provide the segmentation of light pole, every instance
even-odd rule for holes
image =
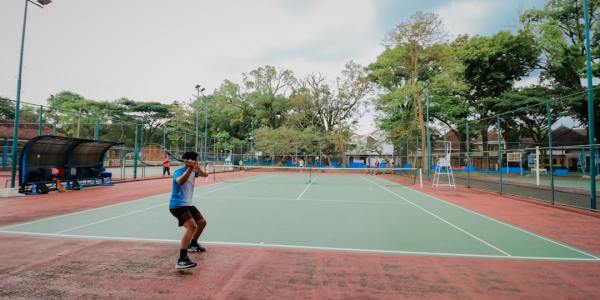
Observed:
[[[205,129],[204,148],[204,153],[205,159],[204,157],[205,164],[207,164],[208,154],[207,156],[208,147],[207,149],[208,133],[208,98],[204,95],[203,95],[205,102]]]
[[[595,179],[596,175],[595,164],[595,152],[594,148],[595,128],[594,101],[593,94],[592,65],[591,59],[590,32],[589,7],[588,0],[584,0],[585,37],[587,76],[588,104],[588,135],[590,159],[590,205],[591,209],[596,209],[596,184]]]
[[[51,4],[51,0],[37,0],[38,4],[29,0],[25,0],[25,6],[21,40],[21,44],[19,66],[17,86],[16,104],[15,111],[14,123],[13,136],[13,140],[11,150],[11,188],[15,187],[16,168],[17,162],[17,149],[19,130],[20,120],[20,102],[21,94],[22,76],[22,72],[24,53],[25,39],[26,27],[28,4],[31,3],[41,8],[45,5]]]
[[[202,88],[198,83],[195,87],[195,88],[197,92],[196,98],[195,113],[195,146],[194,148],[197,153],[198,149],[199,126],[199,107],[200,95],[205,89],[206,88]]]
[[[431,179],[431,168],[432,164],[431,157],[431,143],[430,128],[429,121],[430,123],[429,110],[430,104],[428,84],[425,87],[426,113],[426,119],[425,123],[426,131],[426,160],[427,168],[426,172],[428,180],[429,179]]]

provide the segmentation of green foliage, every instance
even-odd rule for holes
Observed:
[[[505,92],[511,89],[515,81],[530,73],[537,64],[540,52],[532,36],[527,31],[522,31],[515,35],[507,31],[502,31],[490,37],[476,36],[470,38],[466,36],[459,37],[453,44],[456,50],[458,58],[464,65],[464,78],[469,87],[468,96],[471,100],[482,98],[490,98],[499,97]]]
[[[6,98],[0,97],[0,118],[4,119],[5,120],[9,120],[14,118],[15,108],[15,103]]]

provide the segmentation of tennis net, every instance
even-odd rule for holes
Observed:
[[[299,167],[277,166],[219,165],[207,165],[207,171],[218,181],[238,181],[245,177],[254,176],[265,175],[269,176],[267,181],[274,184],[279,183],[283,184],[303,182],[304,183],[314,183],[318,178],[320,183],[324,184],[341,185],[364,183],[362,179],[358,181],[353,179],[363,176],[377,176],[401,185],[418,185],[422,187],[422,174],[421,169],[413,168],[344,168],[322,167]],[[236,173],[232,175],[228,173]]]

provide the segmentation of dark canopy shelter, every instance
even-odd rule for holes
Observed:
[[[103,161],[104,156],[108,149],[121,143],[105,141],[91,140],[58,136],[43,135],[32,139],[23,147],[20,158],[19,165],[20,170],[19,175],[19,182],[21,187],[37,181],[42,181],[49,180],[49,178],[44,178],[43,173],[48,173],[51,168],[64,169],[64,179],[79,179],[96,176],[104,170]]]

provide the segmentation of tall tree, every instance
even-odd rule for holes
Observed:
[[[394,116],[394,107],[402,109],[411,109],[417,124],[410,124],[416,127],[421,137],[421,149],[426,149],[426,133],[423,104],[423,96],[422,91],[423,83],[429,80],[433,73],[439,70],[437,60],[440,46],[444,44],[446,35],[438,14],[419,12],[412,16],[406,21],[399,24],[389,35],[385,42],[386,50],[378,57],[377,62],[368,66],[371,71],[370,78],[386,90],[391,97],[387,96],[379,99],[378,104],[380,108],[388,107],[388,115],[391,119],[406,120],[407,116]],[[426,169],[426,160],[422,159],[421,168]],[[415,127],[409,127],[413,131]]]
[[[473,37],[461,36],[453,42],[458,57],[464,65],[464,78],[468,88],[464,96],[469,106],[474,109],[475,118],[480,120],[474,129],[480,131],[484,151],[487,150],[488,138],[488,129],[497,121],[492,117],[502,112],[499,108],[508,108],[497,105],[499,101],[504,101],[499,97],[511,89],[515,82],[532,71],[538,62],[539,50],[532,37],[527,31],[522,31],[516,34],[506,31],[502,31],[490,37],[478,36]]]
[[[319,128],[324,131],[332,131],[339,127],[347,126],[362,104],[366,104],[365,97],[370,90],[370,86],[369,82],[366,78],[367,74],[362,66],[352,61],[346,63],[342,71],[341,76],[337,77],[333,86],[329,85],[325,77],[319,74],[311,74],[299,82],[299,88],[295,98],[298,102],[294,103],[302,110],[306,123]]]
[[[276,128],[283,124],[290,106],[289,96],[296,81],[292,71],[288,70],[277,70],[271,66],[264,66],[243,74],[244,87],[248,90],[248,99],[252,102],[255,109],[255,116],[260,125],[264,125]]]
[[[521,21],[526,29],[531,31],[535,35],[535,39],[542,50],[542,58],[537,66],[541,71],[542,78],[558,87],[569,89],[572,93],[582,90],[582,81],[586,75],[586,57],[583,0],[547,0],[544,8],[527,10],[521,16]],[[600,14],[600,0],[589,0],[589,13],[592,38],[591,54],[593,62],[600,59],[600,35],[596,34],[600,29],[600,25],[597,21]],[[581,121],[587,124],[588,114],[587,97],[578,97],[571,102],[571,109],[574,115]],[[600,102],[596,96],[594,110],[596,114],[596,120],[600,119]],[[600,121],[595,123],[596,140],[600,142]],[[594,65],[593,72],[595,77],[600,77],[600,69],[599,65]]]

